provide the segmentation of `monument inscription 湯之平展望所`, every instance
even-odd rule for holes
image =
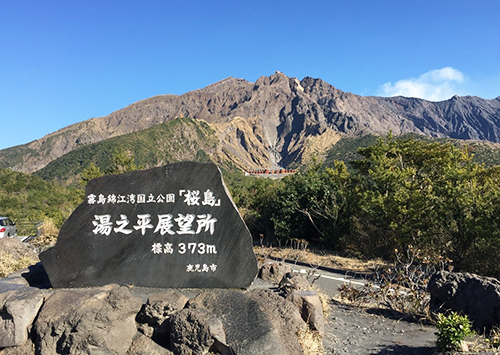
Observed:
[[[95,286],[111,283],[128,284],[153,287],[217,287],[240,288],[248,287],[257,273],[256,257],[253,253],[251,237],[224,185],[219,169],[213,164],[186,162],[171,164],[163,167],[98,178],[91,181],[86,190],[85,201],[79,206],[62,227],[56,245],[40,255],[53,287],[72,287]]]

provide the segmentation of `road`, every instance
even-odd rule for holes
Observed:
[[[349,284],[358,286],[362,286],[366,283],[362,277],[346,271],[334,270],[326,268],[314,268],[304,265],[294,264],[296,263],[284,262],[292,267],[295,272],[305,275],[310,282],[315,279],[314,284],[318,286],[324,293],[331,297],[333,297],[338,294],[338,288],[344,284],[350,283]]]

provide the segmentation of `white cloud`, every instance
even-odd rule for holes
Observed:
[[[464,76],[460,71],[450,67],[444,67],[446,68],[432,70],[421,75],[417,78],[412,78],[400,80],[393,84],[390,82],[383,84],[379,89],[379,95],[384,96],[398,96],[415,97],[433,101],[440,101],[448,99],[457,93],[457,86],[464,81]]]

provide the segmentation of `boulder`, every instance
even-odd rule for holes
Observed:
[[[168,288],[248,288],[257,275],[258,270],[250,233],[230,196],[217,166],[211,163],[181,162],[155,168],[99,177],[90,181],[86,188],[85,200],[76,209],[61,228],[56,245],[39,254],[53,288],[101,286],[112,283],[149,287]]]
[[[292,273],[293,271],[291,266],[284,263],[275,261],[267,262],[259,269],[258,277],[265,281],[268,281],[273,283],[278,284],[287,273]]]
[[[142,306],[141,310],[137,316],[136,319],[139,324],[139,329],[145,336],[152,337],[156,331],[156,337],[163,337],[163,329],[158,327],[175,312],[183,309],[188,301],[188,298],[178,291],[172,290],[168,290],[163,293],[157,293],[150,295],[146,303]]]
[[[167,349],[161,346],[156,343],[150,338],[140,333],[137,333],[133,340],[132,344],[126,354],[129,355],[173,355],[173,353]]]
[[[307,327],[299,312],[299,307],[268,289],[256,289],[249,291],[218,289],[202,292],[187,302],[185,296],[174,290],[151,294],[148,289],[121,287],[115,284],[94,288],[65,289],[44,291],[18,283],[11,283],[17,287],[0,293],[1,324],[0,335],[0,355],[35,354],[43,355],[62,354],[117,354],[138,355],[201,354],[216,353],[222,355],[246,354],[287,355],[303,354],[296,334]],[[138,332],[138,320],[151,329],[150,337]],[[150,294],[145,305],[141,300]],[[131,290],[142,297],[132,296]],[[303,315],[307,320],[313,317]],[[198,291],[187,293],[195,295]],[[289,296],[295,302],[295,296]]]
[[[18,239],[14,238],[0,238],[0,254],[5,253],[11,255],[14,259],[19,259],[23,257],[27,257],[34,260],[38,260],[38,254],[33,251],[28,244],[24,243]]]
[[[137,321],[141,323],[146,323],[154,327],[155,327],[161,324],[170,316],[175,312],[183,309],[188,301],[188,298],[178,291],[172,290],[168,290],[162,293],[157,293],[150,295],[147,301],[143,306],[137,317]]]
[[[290,355],[303,353],[296,335],[298,331],[305,328],[305,324],[295,306],[288,301],[268,290],[259,289],[246,292],[231,290],[216,290],[204,292],[188,302],[187,308],[203,308],[208,310],[222,321],[226,336],[226,345],[236,354],[244,354],[249,355],[258,354],[277,355],[286,354]]]
[[[226,337],[222,322],[209,311],[202,308],[194,308],[190,309],[184,309],[174,314],[168,319],[166,324],[170,338],[170,347],[176,355],[206,354],[212,351],[216,351],[224,355],[232,353],[226,345]]]
[[[324,334],[324,330],[325,326],[323,310],[322,306],[321,301],[318,294],[315,290],[308,289],[306,290],[302,290],[294,291],[288,295],[287,299],[297,306],[301,315],[302,319],[307,323],[310,329],[314,331],[318,331],[321,336],[325,335]]]
[[[28,333],[31,328],[32,323],[37,315],[43,303],[44,297],[41,291],[37,289],[29,287],[25,287],[20,289],[0,293],[0,348],[8,347],[21,346],[27,342],[28,338]]]
[[[450,310],[467,315],[472,322],[473,328],[480,332],[492,330],[496,326],[500,325],[500,281],[494,278],[488,277],[482,277],[474,274],[466,273],[456,273],[441,271],[432,276],[428,285],[428,290],[431,294],[430,309],[433,312],[442,312]]]
[[[308,289],[310,286],[308,281],[304,275],[299,274],[291,272],[284,275],[278,286],[279,291],[286,297],[290,294],[295,291]]]
[[[142,305],[142,299],[132,296],[128,288],[115,285],[108,285],[98,288],[71,290],[59,290],[53,293],[44,303],[35,323],[34,330],[35,344],[40,354],[125,354],[131,346],[133,339],[137,332],[135,318]]]

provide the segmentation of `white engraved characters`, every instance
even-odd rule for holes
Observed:
[[[174,217],[170,214],[165,214],[161,215],[158,215],[158,223],[154,233],[156,233],[159,231],[161,235],[164,235],[168,233],[170,235],[174,235],[175,233],[172,229],[174,226],[172,222],[172,217]]]
[[[172,243],[163,243],[165,244],[159,243],[154,243],[153,242],[151,251],[155,254],[163,254],[161,253],[169,254],[173,254],[174,251]]]
[[[92,223],[95,228],[91,231],[95,234],[110,235],[112,231],[128,235],[134,230],[138,231],[144,236],[148,230],[153,230],[153,233],[163,235],[196,235],[202,233],[209,233],[213,235],[215,231],[215,224],[218,220],[210,214],[194,215],[196,214],[183,214],[179,213],[175,219],[171,214],[163,214],[157,215],[157,222],[156,227],[152,224],[153,220],[151,214],[140,214],[136,216],[137,220],[135,225],[131,226],[133,228],[127,228],[131,223],[126,215],[120,214],[120,220],[113,222],[110,214],[99,215],[95,215]],[[194,228],[195,224],[196,230]]]
[[[139,230],[141,231],[142,235],[145,235],[146,231],[146,229],[154,229],[153,225],[150,224],[151,220],[151,215],[149,214],[140,214],[142,215],[137,215],[138,221],[137,220],[137,225],[134,226],[134,229]]]
[[[120,227],[114,228],[115,233],[119,233],[128,234],[132,233],[134,231],[131,229],[126,229],[125,227],[130,223],[127,217],[127,216],[122,214],[120,217],[121,219],[115,223]]]
[[[113,223],[111,221],[111,215],[107,214],[105,215],[96,215],[94,216],[95,220],[92,222],[95,227],[93,231],[94,234],[97,234],[110,235],[110,234],[112,230]]]
[[[203,205],[216,206],[220,206],[220,199],[216,199],[216,198],[213,193],[210,189],[207,189],[204,193],[204,199],[202,202]]]
[[[175,203],[176,195],[173,193],[160,194],[156,195],[152,193],[142,193],[136,194],[132,193],[123,195],[110,193],[106,195],[102,194],[91,194],[87,195],[87,203],[90,205],[99,204],[97,205],[112,204],[164,204]],[[221,203],[221,200],[216,198],[212,190],[208,189],[203,192],[203,201],[200,190],[187,190],[181,189],[179,192],[179,196],[184,197],[183,202],[188,206],[200,206],[200,201],[203,206],[219,207]]]
[[[203,264],[190,264],[186,265],[186,272],[210,272],[208,271],[215,272],[217,269],[217,265],[213,263],[211,265]]]

